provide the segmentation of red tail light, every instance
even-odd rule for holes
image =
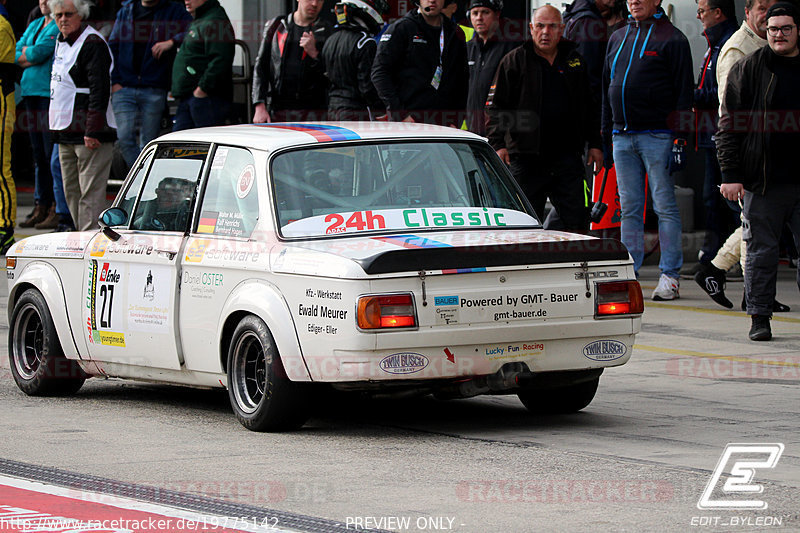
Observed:
[[[633,315],[642,314],[644,310],[643,298],[641,288],[638,282],[632,280],[630,281],[621,281],[597,283],[596,304],[595,317],[604,317],[626,315]]]
[[[359,298],[357,308],[357,320],[359,328],[366,330],[389,328],[408,328],[417,326],[414,302],[412,295],[408,294],[378,295],[363,296]]]

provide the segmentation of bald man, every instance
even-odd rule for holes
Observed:
[[[585,61],[577,51],[575,43],[561,39],[564,27],[560,11],[549,5],[534,10],[530,27],[532,39],[505,56],[500,64],[486,102],[486,110],[488,117],[487,134],[490,143],[508,166],[541,218],[548,196],[566,228],[571,231],[588,231],[588,212],[583,190],[586,163],[599,172],[603,159],[600,132],[600,106],[592,95]],[[587,143],[589,148],[587,161],[582,160]]]

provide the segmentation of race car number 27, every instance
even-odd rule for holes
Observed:
[[[114,285],[106,284],[102,284],[99,289],[100,297],[102,301],[100,315],[100,327],[104,329],[111,329],[112,327],[111,321],[114,289]]]
[[[326,234],[330,234],[345,233],[349,230],[360,231],[378,229],[386,229],[385,220],[383,216],[379,214],[375,214],[371,211],[362,211],[358,212],[354,212],[346,221],[343,215],[336,213],[327,215],[323,221],[332,224],[326,228]]]

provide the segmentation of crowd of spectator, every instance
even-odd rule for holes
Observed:
[[[342,0],[335,5],[336,26],[322,12],[323,0],[297,0],[295,11],[265,22],[252,79],[253,122],[382,120],[431,123],[470,130],[486,137],[508,167],[541,218],[548,199],[554,208],[544,226],[581,232],[589,230],[589,197],[593,175],[615,164],[621,209],[621,239],[631,253],[637,273],[644,259],[644,213],[649,188],[658,222],[661,276],[651,298],[658,300],[678,299],[682,264],[681,217],[675,195],[675,174],[685,167],[687,146],[702,150],[705,163],[703,198],[708,231],[695,279],[718,304],[733,307],[724,294],[725,269],[741,256],[746,279],[743,306],[753,317],[752,340],[768,339],[770,312],[789,310],[774,299],[774,267],[781,228],[788,223],[797,241],[800,222],[798,182],[787,172],[795,130],[744,134],[732,114],[757,105],[792,113],[798,106],[791,84],[798,81],[797,6],[768,0],[747,0],[744,23],[738,28],[733,0],[697,0],[697,15],[709,47],[695,83],[688,37],[670,21],[659,0],[574,0],[563,13],[549,4],[532,11],[529,36],[513,35],[502,16],[503,0],[468,0],[465,19],[455,19],[459,3],[453,0],[416,0],[414,8],[388,26],[384,21],[390,5],[384,0]],[[27,115],[35,165],[35,208],[19,225],[59,230],[93,228],[103,207],[115,140],[128,167],[164,127],[169,93],[177,103],[172,130],[225,124],[229,119],[233,96],[234,28],[219,0],[124,0],[108,39],[88,24],[91,0],[42,0],[20,39],[16,42],[0,0],[0,69],[3,93],[0,110],[5,132],[13,131],[15,69],[21,69],[21,111]],[[16,218],[16,193],[10,170],[10,135],[4,135],[0,153],[0,252],[11,246]],[[761,98],[750,102],[752,84],[760,92],[764,68],[778,77]],[[723,246],[726,235],[742,218],[743,224]]]

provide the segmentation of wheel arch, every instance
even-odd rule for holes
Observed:
[[[295,324],[284,296],[276,286],[263,280],[245,280],[233,289],[223,307],[221,324],[218,334],[218,350],[222,369],[227,373],[227,363],[228,349],[236,326],[243,317],[253,313],[265,322],[275,342],[288,380],[302,382],[312,381],[304,360]]]
[[[54,323],[58,339],[66,358],[81,360],[80,353],[70,325],[68,314],[68,308],[62,282],[58,273],[52,265],[42,262],[34,262],[27,265],[18,276],[14,285],[9,292],[7,314],[8,322],[10,327],[14,308],[21,295],[28,289],[35,289],[42,295],[47,305]]]

